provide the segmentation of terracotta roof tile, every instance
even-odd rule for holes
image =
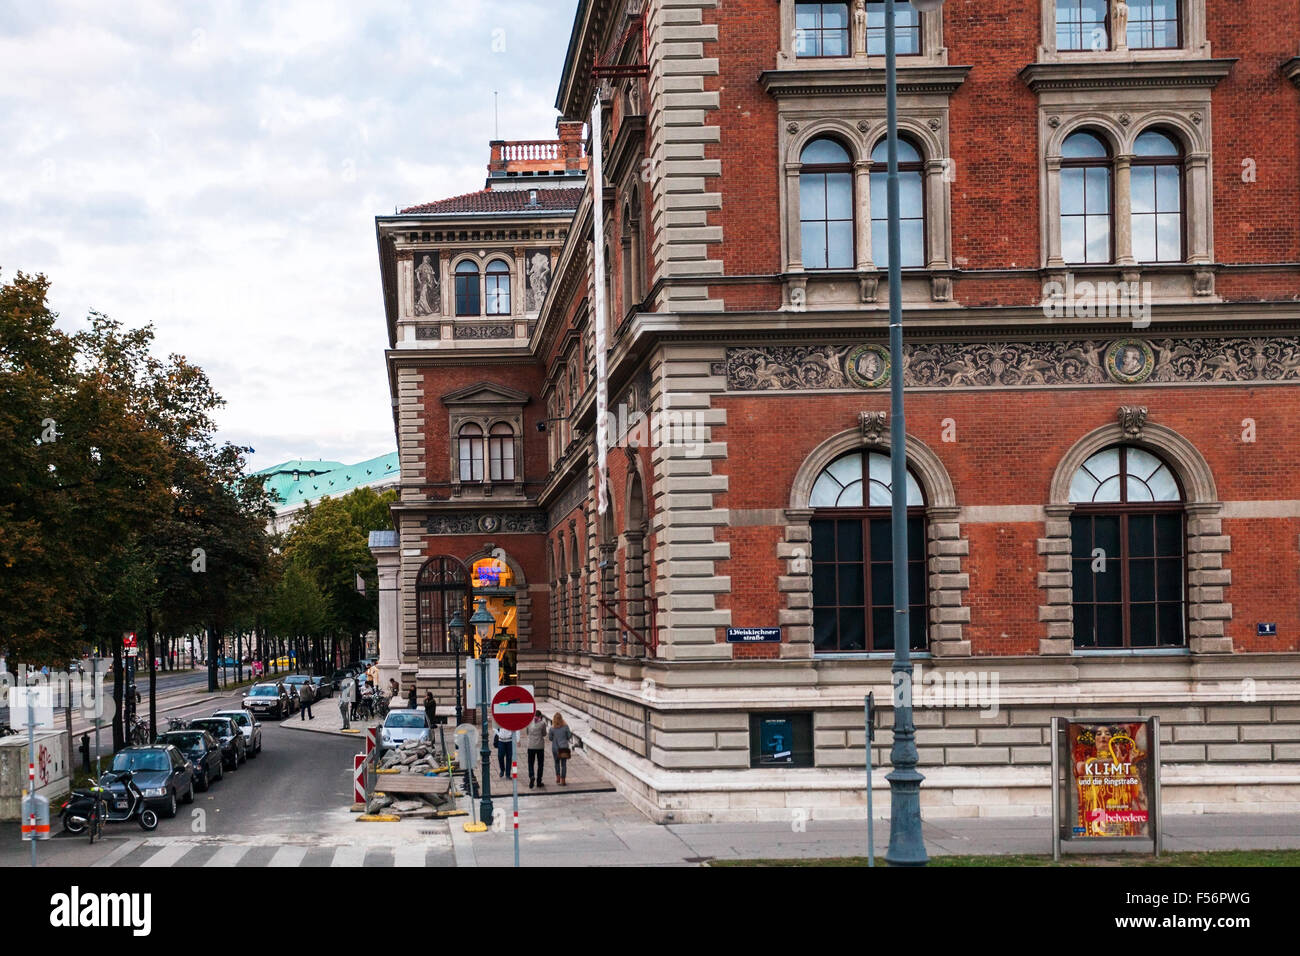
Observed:
[[[583,192],[582,188],[555,188],[537,187],[538,204],[534,207],[529,205],[529,189],[490,190],[486,189],[446,199],[414,206],[400,210],[400,214],[494,213],[522,212],[534,209],[542,211],[555,211],[576,210]]]

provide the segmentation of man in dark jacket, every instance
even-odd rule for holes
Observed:
[[[408,699],[408,708],[413,711],[417,705],[417,692],[416,687],[413,683],[409,688]]]
[[[430,729],[432,729],[435,723],[436,709],[436,702],[431,692],[426,693],[423,704]]]

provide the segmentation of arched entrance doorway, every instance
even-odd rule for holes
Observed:
[[[489,650],[496,655],[501,665],[501,682],[512,684],[517,681],[517,657],[519,638],[519,609],[517,596],[521,583],[509,563],[497,556],[485,556],[470,563],[470,578],[473,602],[476,606],[481,598],[485,608],[493,617],[495,624],[491,637]],[[475,648],[476,657],[479,650]]]

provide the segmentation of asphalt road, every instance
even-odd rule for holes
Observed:
[[[213,784],[207,793],[197,793],[193,805],[182,805],[174,819],[162,819],[154,833],[146,833],[135,822],[108,824],[104,839],[91,846],[84,834],[75,837],[61,832],[56,806],[51,807],[53,838],[38,844],[38,859],[42,865],[77,866],[91,865],[120,850],[126,841],[158,837],[221,840],[295,839],[337,830],[337,814],[351,804],[351,755],[357,751],[357,739],[286,728],[271,719],[262,722],[263,752]],[[28,865],[31,848],[20,840],[18,823],[5,823],[0,834],[0,866]],[[205,716],[225,706],[238,706],[239,695],[233,695],[177,708],[172,714],[187,717]],[[117,865],[132,865],[129,858]]]

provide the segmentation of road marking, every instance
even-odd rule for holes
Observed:
[[[141,867],[169,867],[174,865],[198,845],[190,842],[175,842],[167,845],[142,863]]]
[[[368,847],[351,845],[337,847],[330,864],[331,867],[359,867],[363,865]]]
[[[421,844],[416,846],[400,846],[394,848],[394,859],[393,866],[398,867],[424,867],[427,848]]]
[[[128,839],[120,846],[94,864],[93,865],[97,867],[108,867],[116,865],[119,861],[128,855],[135,849],[144,844],[145,840],[135,839]]]
[[[208,867],[226,867],[235,866],[249,850],[249,846],[229,845],[220,848],[204,865]]]
[[[266,866],[273,867],[298,867],[306,856],[307,848],[299,846],[280,846]]]

